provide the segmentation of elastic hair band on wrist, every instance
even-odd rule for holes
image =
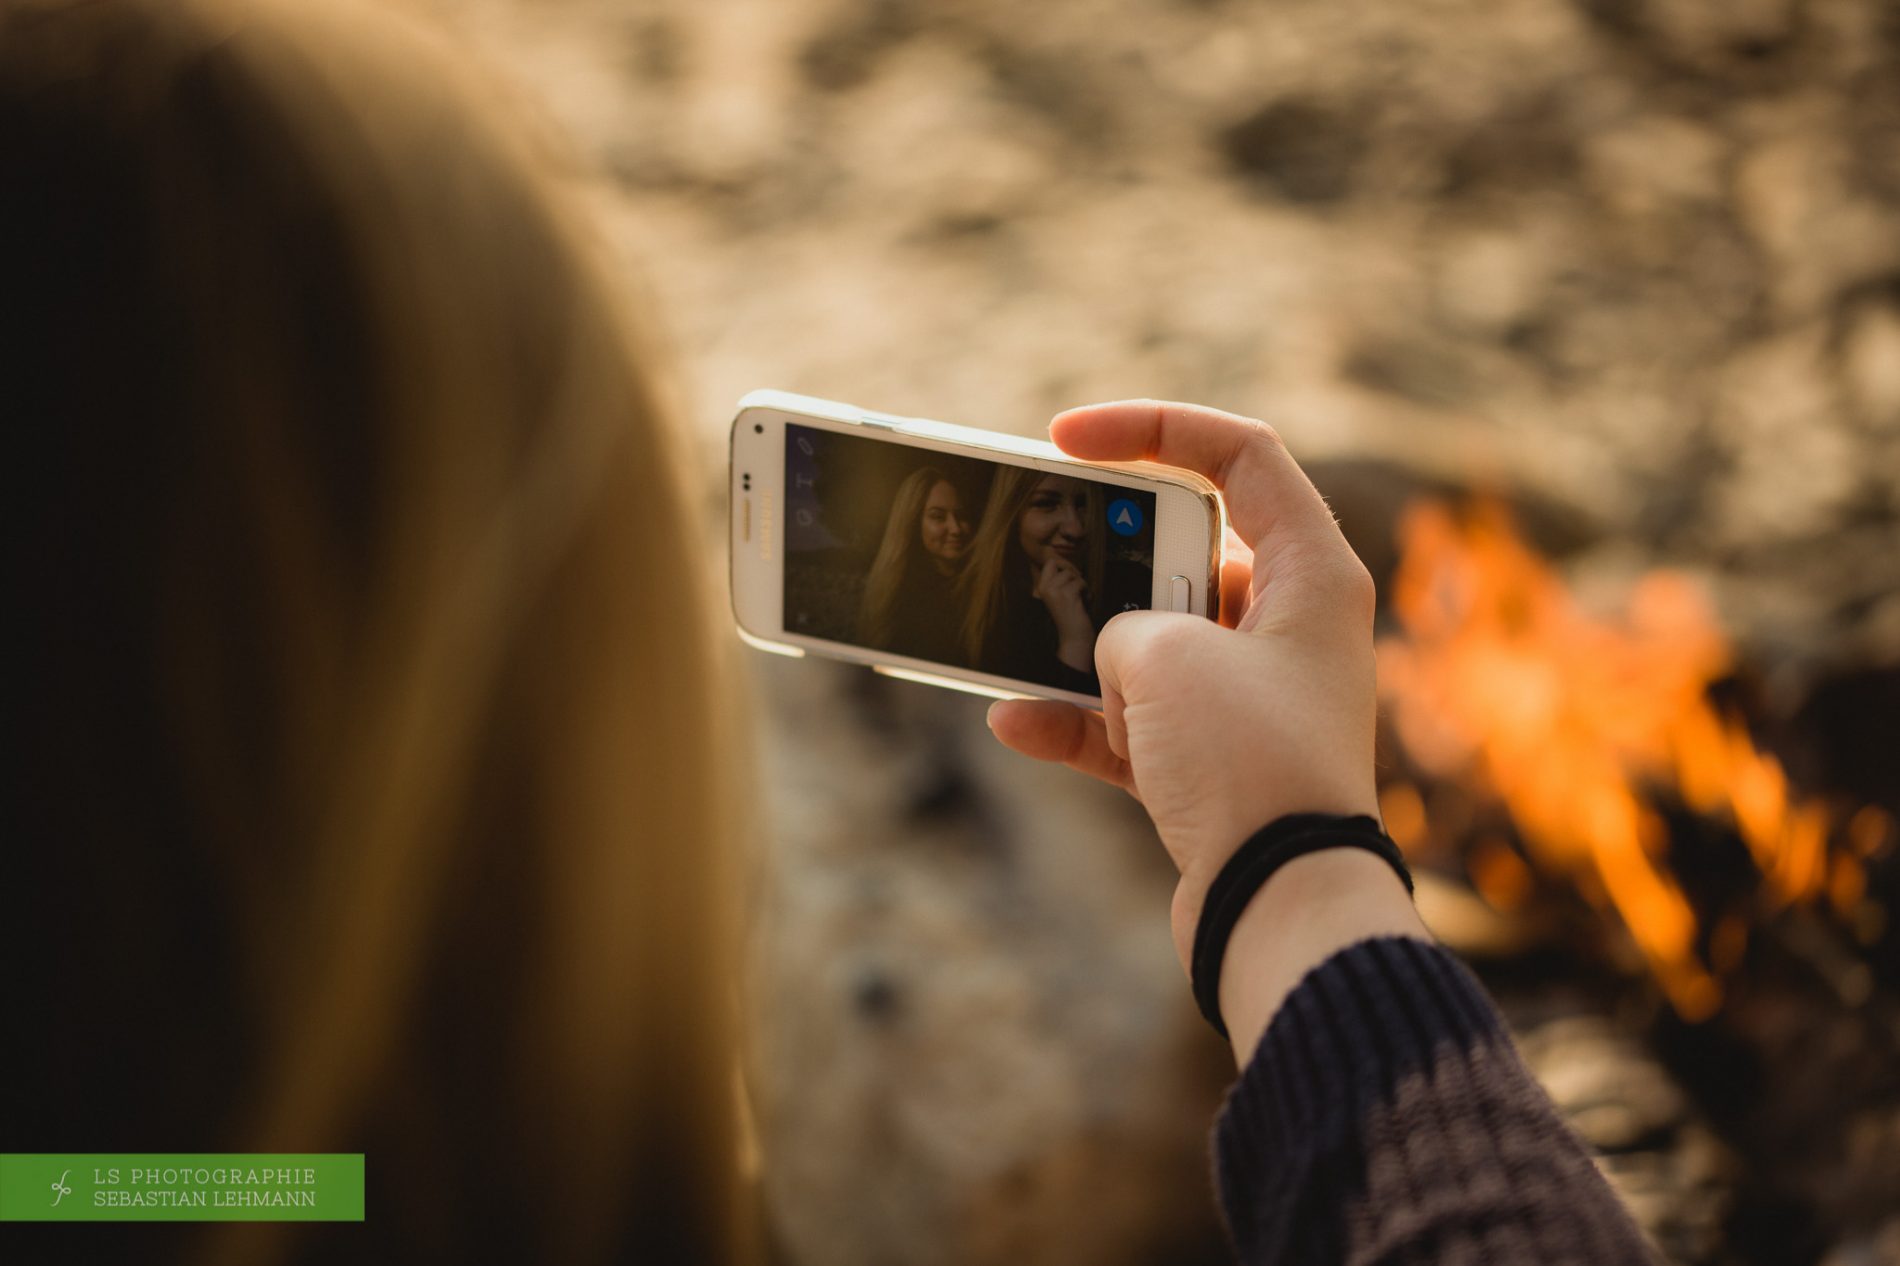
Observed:
[[[1202,1014],[1223,1039],[1229,1036],[1219,1008],[1220,975],[1228,941],[1244,910],[1261,887],[1285,864],[1309,853],[1336,847],[1353,847],[1366,850],[1387,861],[1403,882],[1409,895],[1415,887],[1399,849],[1373,817],[1304,813],[1282,816],[1251,836],[1223,867],[1206,894],[1195,937],[1190,969],[1193,993]]]

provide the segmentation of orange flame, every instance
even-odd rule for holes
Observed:
[[[1828,818],[1821,806],[1794,798],[1779,761],[1755,748],[1742,725],[1719,715],[1706,701],[1707,686],[1729,669],[1733,655],[1702,593],[1684,577],[1659,570],[1639,580],[1619,621],[1597,619],[1582,610],[1553,570],[1520,541],[1505,510],[1489,504],[1458,518],[1440,504],[1423,504],[1409,509],[1401,525],[1402,556],[1391,599],[1406,635],[1380,643],[1380,683],[1399,737],[1414,760],[1435,776],[1474,779],[1508,809],[1533,860],[1619,915],[1675,1009],[1687,1019],[1706,1018],[1722,1000],[1718,974],[1739,960],[1742,930],[1718,929],[1714,970],[1696,955],[1697,917],[1663,857],[1666,827],[1637,791],[1642,786],[1672,786],[1695,812],[1732,821],[1761,873],[1763,901],[1770,909],[1828,894],[1837,902],[1859,896],[1862,873],[1854,857],[1827,855]],[[1498,858],[1486,853],[1481,880],[1487,888],[1499,888]]]

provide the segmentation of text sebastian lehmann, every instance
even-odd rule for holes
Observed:
[[[171,1167],[159,1169],[129,1169],[129,1188],[98,1189],[93,1192],[94,1206],[151,1208],[316,1207],[316,1172],[314,1168],[228,1167]],[[102,1188],[121,1182],[116,1168],[94,1174]]]

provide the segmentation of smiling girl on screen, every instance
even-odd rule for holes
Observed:
[[[879,549],[868,574],[859,620],[859,640],[868,647],[941,663],[960,663],[957,635],[959,620],[956,582],[967,559],[973,531],[969,505],[955,481],[933,466],[916,470],[899,484]]]
[[[998,468],[962,584],[965,607],[960,639],[965,660],[978,670],[1087,694],[1099,692],[1093,666],[1094,640],[1100,623],[1106,549],[1103,497],[1098,486],[1086,480],[1006,465]]]

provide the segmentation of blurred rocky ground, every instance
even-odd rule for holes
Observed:
[[[1379,556],[1394,496],[1424,483],[1500,490],[1561,525],[1586,592],[1663,561],[1704,576],[1777,705],[1792,710],[1823,673],[1900,660],[1900,11],[1888,0],[1143,0],[432,0],[574,139],[573,170],[591,184],[679,360],[683,391],[716,466],[732,400],[765,385],[1028,434],[1060,406],[1129,394],[1194,399],[1272,419],[1340,503],[1367,507],[1357,543]],[[1192,1016],[1164,929],[1170,875],[1137,813],[1061,771],[1025,767],[993,748],[974,702],[820,663],[754,663],[770,720],[761,743],[772,829],[761,893],[759,1111],[776,1232],[787,1260],[811,1264],[1220,1261],[1204,1167],[1204,1131],[1224,1080],[1219,1047]],[[1720,1234],[1720,1200],[1645,1190],[1638,1207],[1679,1261],[1756,1261]],[[1704,1193],[1723,1168],[1697,1126],[1694,1136],[1693,1184]],[[1658,1088],[1644,1110],[1675,1121],[1674,1091]],[[1539,1072],[1552,1079],[1553,1042],[1532,1033]],[[1574,1016],[1550,1032],[1599,1032]]]

